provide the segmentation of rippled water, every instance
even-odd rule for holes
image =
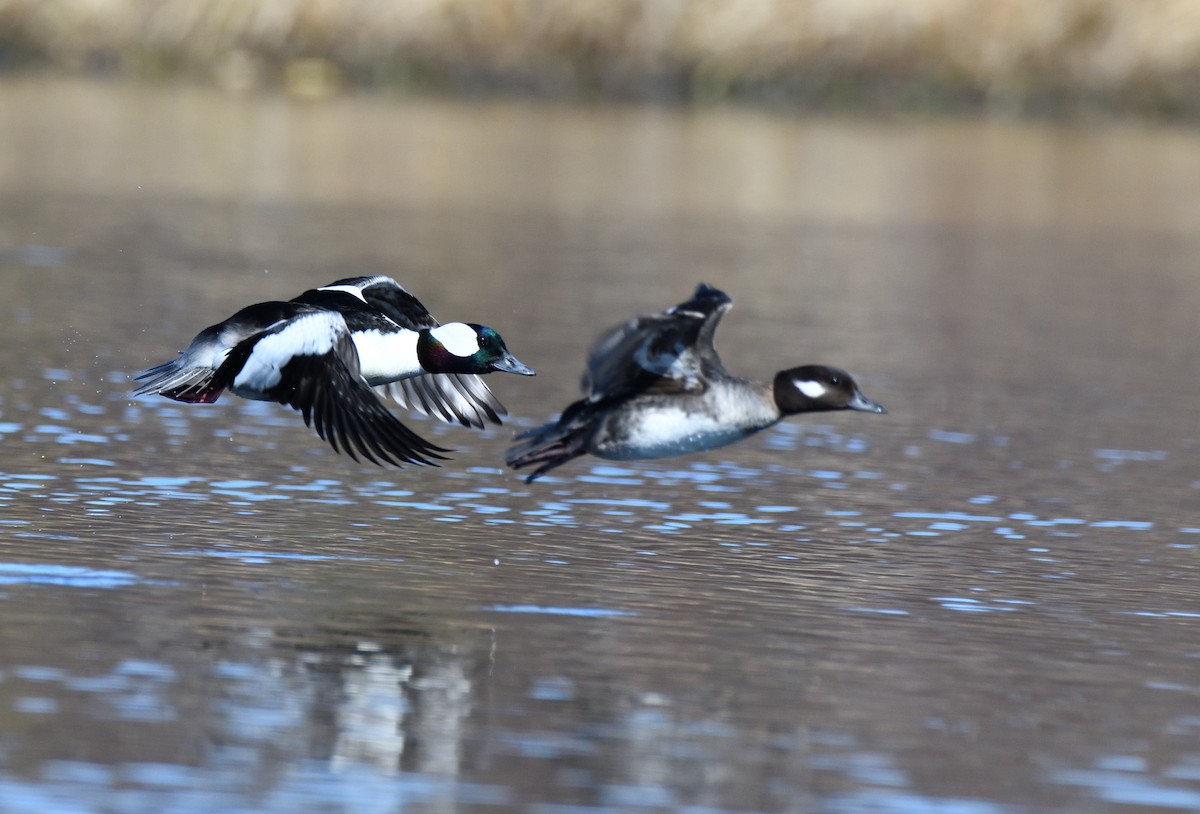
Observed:
[[[25,82],[0,86],[0,265],[6,292],[0,303],[0,811],[72,812],[881,812],[1188,811],[1200,809],[1200,472],[1196,465],[1200,291],[1200,137],[1190,131],[788,119],[734,111],[684,112],[344,99],[319,106],[173,90]],[[230,400],[208,407],[129,397],[130,372],[173,355],[199,329],[252,301],[289,295],[342,275],[393,273],[441,317],[491,323],[538,378],[490,377],[513,416],[508,427],[479,433],[406,417],[417,431],[456,452],[441,469],[379,469],[336,456],[286,408]],[[684,299],[701,278],[731,292],[736,303],[717,336],[728,367],[757,376],[810,360],[842,365],[891,412],[794,419],[735,447],[679,459],[626,465],[581,458],[529,487],[500,465],[511,432],[544,419],[571,399],[587,344],[607,324]]]

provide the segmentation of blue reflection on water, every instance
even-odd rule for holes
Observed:
[[[543,606],[531,604],[496,604],[481,607],[480,609],[503,613],[538,614],[565,616],[597,618],[637,616],[637,612],[614,609],[549,606]]]
[[[289,766],[264,789],[257,778],[247,778],[243,766],[198,767],[149,762],[106,765],[62,760],[47,762],[37,782],[0,774],[0,796],[6,811],[57,814],[88,814],[99,810],[116,814],[141,814],[150,810],[160,814],[252,814],[293,814],[300,811],[320,811],[332,814],[393,814],[419,804],[441,806],[435,810],[453,810],[456,805],[493,806],[509,804],[512,796],[507,789],[492,785],[466,783],[415,773],[390,774],[359,764],[340,765],[336,770],[319,761],[302,761]]]
[[[23,714],[47,715],[58,713],[59,705],[56,699],[31,696],[22,696],[13,701],[13,710]]]
[[[66,465],[97,466],[112,467],[117,464],[111,460],[96,458],[78,458],[64,457],[57,460],[58,462]]]
[[[52,564],[8,563],[0,563],[0,585],[29,584],[48,584],[72,587],[109,589],[127,586],[140,581],[138,576],[128,572]]]
[[[203,557],[234,559],[247,563],[262,564],[272,560],[321,561],[335,560],[345,562],[377,561],[379,558],[371,557],[350,556],[339,554],[314,554],[291,552],[275,552],[255,550],[184,549],[166,552],[172,556]]]
[[[552,676],[538,679],[528,693],[529,699],[545,701],[569,701],[575,699],[576,693],[573,680],[564,676]]]
[[[978,522],[999,522],[1002,518],[993,516],[975,515],[959,512],[941,512],[908,511],[892,513],[894,517],[925,519],[952,520],[958,520]]]
[[[947,610],[972,613],[1013,612],[1021,606],[1034,605],[1032,601],[1013,599],[1004,599],[988,601],[970,597],[950,596],[936,596],[931,598]]]
[[[1115,764],[1109,759],[1100,759],[1095,769],[1072,769],[1055,772],[1050,779],[1064,785],[1080,786],[1092,789],[1098,798],[1105,801],[1125,805],[1143,806],[1158,809],[1172,809],[1191,812],[1200,811],[1200,791],[1166,783],[1145,775],[1141,769],[1130,768],[1129,762],[1119,759]]]
[[[836,814],[922,814],[1029,814],[1025,806],[1010,806],[989,801],[965,798],[939,798],[879,789],[869,789],[858,792],[837,796],[823,803],[823,808]]]
[[[973,433],[947,431],[934,429],[928,433],[928,437],[932,440],[945,443],[962,444],[968,444],[973,443],[977,440],[978,436]]]
[[[37,666],[18,666],[12,669],[13,677],[20,680],[45,684],[56,683],[69,692],[94,695],[112,710],[111,716],[94,713],[101,717],[111,717],[119,720],[145,722],[159,722],[176,720],[178,714],[174,706],[164,698],[177,677],[174,669],[168,665],[139,659],[127,659],[117,664],[110,672],[81,676],[73,676],[60,669]],[[49,710],[36,710],[44,714]]]
[[[1094,456],[1103,460],[1115,462],[1126,462],[1131,461],[1140,462],[1165,460],[1167,456],[1166,452],[1162,450],[1145,451],[1135,450],[1105,449],[1098,449],[1094,451]]]

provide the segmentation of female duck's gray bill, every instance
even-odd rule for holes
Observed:
[[[861,411],[882,414],[887,413],[887,410],[881,405],[867,398],[860,392],[856,391],[853,397],[847,406],[851,409]]]
[[[511,353],[506,353],[502,358],[492,363],[492,367],[495,371],[512,373],[520,375],[531,376],[537,375],[535,371],[515,358]]]

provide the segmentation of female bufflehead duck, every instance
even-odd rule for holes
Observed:
[[[526,479],[526,483],[585,453],[612,460],[655,459],[711,449],[726,445],[773,425],[786,416],[799,413],[848,409],[885,414],[885,408],[863,396],[849,373],[822,365],[805,365],[777,373],[771,385],[732,376],[725,369],[712,344],[719,318],[731,307],[732,300],[720,290],[701,283],[691,299],[655,315],[640,316],[609,330],[591,348],[582,384],[586,397],[568,406],[557,420],[521,434],[506,455],[506,463],[514,469],[540,464]]]
[[[302,412],[306,425],[314,425],[320,437],[357,460],[356,451],[373,462],[430,464],[443,450],[412,433],[383,406],[372,387],[385,388],[400,380],[415,379],[415,383],[393,392],[405,403],[445,420],[481,427],[485,419],[498,424],[506,411],[477,375],[497,371],[535,375],[509,352],[498,332],[485,326],[462,323],[439,324],[419,301],[389,277],[353,277],[305,292],[289,302],[264,302],[244,308],[225,321],[202,330],[178,358],[140,372],[136,395],[157,394],[186,403],[213,403],[227,390],[243,398],[281,402]]]

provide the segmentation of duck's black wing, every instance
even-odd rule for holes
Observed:
[[[501,424],[508,411],[477,374],[423,374],[423,375],[376,387],[401,405],[451,423],[456,421],[465,426],[481,428],[487,423]],[[401,327],[417,331],[438,327],[440,323],[416,297],[390,277],[379,275],[339,280],[317,291],[356,290],[363,301]]]
[[[714,333],[721,318],[732,305],[732,299],[722,291],[702,283],[697,288],[691,299],[657,314],[639,316],[609,330],[596,341],[590,351],[581,386],[590,401],[621,398],[641,392],[695,392],[703,389],[705,380],[715,374],[725,373],[713,344]]]
[[[556,420],[517,435],[506,454],[506,464],[515,469],[537,465],[526,478],[527,483],[585,453],[596,422],[608,409],[642,393],[681,393],[702,391],[711,377],[725,373],[712,341],[717,325],[733,302],[724,292],[702,283],[689,300],[657,314],[640,316],[607,331],[591,348],[581,386],[586,396],[568,406]]]
[[[402,327],[414,330],[420,330],[438,327],[439,323],[419,300],[391,277],[379,275],[370,277],[349,278],[333,285],[350,285],[359,287],[363,299],[370,305],[387,316]]]
[[[261,396],[301,411],[306,425],[314,427],[319,436],[357,461],[359,454],[374,463],[435,465],[433,459],[445,459],[437,453],[448,451],[416,435],[390,413],[361,377],[357,352],[343,318],[335,311],[314,311],[267,329],[237,345],[217,371],[215,379],[222,386],[257,391]]]

